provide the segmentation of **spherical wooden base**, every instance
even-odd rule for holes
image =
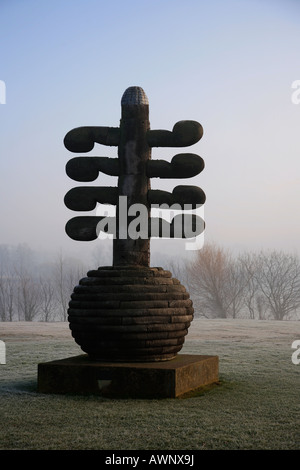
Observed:
[[[182,347],[193,317],[194,310],[189,295],[184,286],[167,271],[162,268],[156,268],[121,266],[123,267],[101,267],[97,270],[89,271],[86,278],[81,279],[78,285],[74,289],[68,309],[70,327],[72,335],[83,351],[87,353],[91,359],[104,361],[127,362],[145,362],[169,360],[175,357]]]

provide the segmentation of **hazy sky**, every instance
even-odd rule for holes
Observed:
[[[72,241],[64,232],[65,222],[79,214],[64,207],[63,198],[68,190],[81,184],[68,178],[65,172],[65,163],[75,155],[64,149],[63,138],[71,128],[88,125],[119,126],[120,100],[126,88],[135,84],[144,88],[150,103],[151,129],[171,129],[176,122],[183,119],[198,120],[204,128],[204,136],[196,145],[183,149],[153,149],[152,158],[164,158],[169,161],[176,153],[189,151],[201,155],[205,162],[205,170],[198,176],[184,181],[152,179],[152,187],[171,190],[178,184],[199,185],[206,193],[205,215],[206,225],[205,239],[237,250],[271,248],[300,251],[300,104],[292,103],[292,83],[300,78],[299,46],[300,40],[300,2],[296,0],[150,0],[48,0],[0,0],[1,40],[0,80],[6,84],[6,101],[0,91],[0,116],[1,128],[0,151],[1,199],[0,214],[1,220],[0,243],[26,243],[39,250],[67,250],[84,253],[101,244],[100,240],[88,243]],[[97,145],[89,155],[117,157],[117,148]],[[117,178],[101,175],[93,185],[115,185]],[[153,250],[172,251],[176,242],[153,243]]]

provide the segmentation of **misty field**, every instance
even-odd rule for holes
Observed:
[[[82,353],[71,336],[68,323],[16,322],[0,322],[0,339],[6,342],[6,365],[0,363],[0,450],[9,450],[203,450],[274,449],[291,450],[300,448],[300,365],[292,363],[292,342],[300,339],[300,321],[221,320],[193,320],[182,353],[219,355],[220,364],[220,384],[208,390],[185,398],[156,400],[110,399],[95,396],[45,395],[36,393],[38,363],[68,357]]]

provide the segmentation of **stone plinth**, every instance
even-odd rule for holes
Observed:
[[[123,398],[175,398],[194,390],[219,382],[218,356],[180,354],[170,361],[157,362],[121,363],[93,361],[86,355],[82,355],[38,364],[38,392],[52,394],[66,394],[97,395],[108,397]]]

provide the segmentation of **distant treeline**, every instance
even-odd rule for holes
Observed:
[[[189,292],[195,309],[195,318],[243,318],[267,320],[300,320],[300,262],[297,255],[276,251],[249,252],[234,256],[231,252],[213,244],[205,244],[203,248],[196,252],[192,260],[177,262],[168,258],[161,260],[162,266],[172,272],[173,276],[179,279]],[[38,254],[26,245],[10,246],[0,244],[0,321],[66,321],[68,317],[68,305],[73,288],[92,266],[73,258],[67,257],[60,253],[46,261]],[[103,264],[99,255],[99,266]]]
[[[248,252],[235,256],[228,250],[213,244],[208,244],[196,253],[195,260],[182,264],[170,263],[169,268],[185,284],[189,291],[194,304],[196,317],[215,318],[245,318],[265,320],[300,320],[300,262],[297,255],[274,250],[272,251]]]
[[[53,256],[51,260],[45,260],[42,255],[34,251],[26,245],[11,246],[5,245],[0,245],[0,321],[67,321],[69,300],[74,287],[82,277],[86,275],[87,269],[83,263],[74,258],[66,257],[61,253]]]

